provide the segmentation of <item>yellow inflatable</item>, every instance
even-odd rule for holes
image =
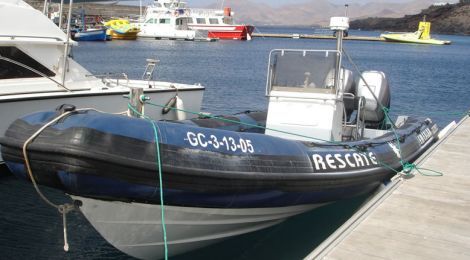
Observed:
[[[384,38],[388,41],[403,42],[407,43],[430,44],[442,45],[451,43],[450,41],[446,41],[442,40],[434,39],[431,38],[430,34],[431,22],[421,21],[419,24],[418,31],[411,33],[405,33],[385,34],[381,34],[380,37]]]
[[[108,29],[106,34],[111,35],[112,39],[129,40],[135,40],[137,37],[137,35],[140,31],[140,29],[135,26],[130,24],[128,20],[120,19],[116,19],[108,21],[104,24]]]

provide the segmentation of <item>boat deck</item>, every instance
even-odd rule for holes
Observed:
[[[415,171],[413,178],[399,178],[367,203],[347,222],[305,258],[308,259],[470,259],[470,145],[470,118],[466,115],[449,134],[436,144],[418,160],[419,167],[430,169],[443,173],[442,177],[432,177],[424,176]]]

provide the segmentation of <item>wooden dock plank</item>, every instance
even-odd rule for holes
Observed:
[[[470,120],[467,116],[460,123],[454,131],[447,137],[426,157],[421,162],[419,167],[435,170],[444,173],[442,177],[427,177],[416,172],[414,177],[401,181],[399,185],[382,203],[368,211],[362,221],[357,224],[347,227],[346,231],[329,241],[336,241],[325,246],[309,255],[306,259],[456,259],[470,259],[470,145]]]

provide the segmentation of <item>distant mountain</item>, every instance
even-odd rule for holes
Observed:
[[[426,15],[426,20],[431,22],[431,32],[434,33],[457,34],[470,35],[470,3],[465,4],[458,4],[439,6],[431,6],[418,14],[405,16],[400,18],[379,18],[375,17],[356,20],[350,23],[351,28],[360,29],[373,30],[396,31],[405,31],[412,32],[417,30],[418,24]]]
[[[256,25],[285,25],[324,26],[328,25],[330,17],[344,15],[345,9],[344,4],[336,4],[327,0],[312,0],[296,4],[292,4],[275,7],[250,0],[225,0],[224,6],[231,7],[235,13],[236,21],[244,23],[250,23]],[[373,17],[390,17],[388,18],[400,17],[407,14],[415,14],[439,0],[414,0],[404,3],[390,3],[389,0],[371,0],[371,2],[366,4],[349,4],[348,15],[352,20],[360,18]],[[204,7],[209,8],[220,8],[220,3],[215,3]],[[191,6],[190,0],[188,5]]]

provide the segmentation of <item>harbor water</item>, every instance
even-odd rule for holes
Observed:
[[[125,72],[129,78],[140,78],[145,68],[147,57],[160,60],[156,73],[158,80],[186,83],[200,83],[206,87],[202,110],[215,114],[228,114],[248,110],[264,110],[268,107],[265,95],[266,74],[269,52],[273,49],[335,49],[335,42],[330,40],[256,38],[251,41],[231,41],[203,42],[152,40],[96,42],[82,42],[73,49],[73,58],[94,74],[115,73]],[[464,115],[470,108],[470,37],[462,36],[434,35],[434,37],[452,41],[452,45],[441,46],[371,42],[345,41],[344,47],[360,70],[379,70],[385,72],[391,85],[392,99],[390,112],[392,116],[407,115],[430,117],[442,127]],[[63,232],[62,219],[57,211],[49,207],[38,197],[30,183],[18,180],[8,175],[5,168],[0,168],[0,259],[131,259],[107,243],[90,225],[78,211],[68,213],[67,226],[70,248],[68,253],[63,251]],[[232,238],[211,246],[179,256],[173,259],[301,259],[345,221],[367,198],[361,197],[331,204],[292,218],[281,224],[264,230]],[[257,28],[263,33],[287,33],[310,34],[315,32],[310,28]],[[66,201],[67,197],[60,192],[44,187],[47,196],[56,202]],[[351,31],[350,35],[378,36],[380,32]],[[167,100],[152,100],[156,103],[165,103]]]

